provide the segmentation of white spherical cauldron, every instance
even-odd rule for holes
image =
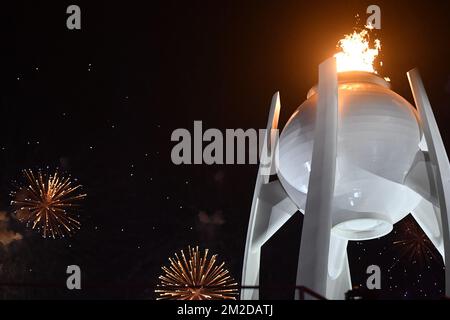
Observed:
[[[403,185],[406,176],[417,152],[422,133],[419,126],[415,108],[405,99],[391,90],[388,82],[374,74],[363,72],[339,73],[338,136],[335,190],[332,220],[334,234],[350,240],[365,240],[382,236],[392,231],[392,226],[415,208],[420,200],[420,196]],[[299,196],[305,197],[308,189],[315,125],[315,113],[317,101],[316,87],[308,92],[307,98],[293,114],[283,130],[277,145],[278,157],[277,172],[281,182],[290,196],[298,204],[304,205]]]

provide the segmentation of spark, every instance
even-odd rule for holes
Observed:
[[[411,219],[407,219],[402,223],[402,227],[400,235],[401,239],[392,242],[395,248],[400,248],[401,254],[400,259],[397,259],[397,263],[401,258],[407,258],[410,263],[414,264],[418,263],[422,266],[425,264],[429,265],[432,260],[439,260],[435,252],[435,248],[433,244],[419,226]]]
[[[229,274],[229,271],[224,268],[224,262],[216,266],[217,254],[208,259],[208,249],[206,249],[202,257],[198,247],[192,249],[189,245],[188,251],[190,255],[187,257],[182,249],[180,258],[177,253],[174,258],[169,258],[170,263],[169,267],[163,266],[164,275],[159,276],[160,282],[155,293],[159,294],[158,300],[164,299],[173,300],[226,300],[228,299],[235,300],[238,293],[237,288],[237,284]]]
[[[55,238],[70,235],[76,230],[80,229],[80,223],[75,217],[73,210],[69,210],[78,206],[78,202],[86,197],[86,194],[77,193],[81,185],[74,186],[71,180],[59,175],[57,171],[52,175],[46,175],[40,171],[36,174],[31,170],[24,170],[23,175],[27,183],[10,194],[16,198],[11,203],[15,208],[14,212],[19,220],[34,229],[38,230],[44,238],[50,237]]]

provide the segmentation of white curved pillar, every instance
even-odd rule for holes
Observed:
[[[252,205],[245,249],[242,278],[241,282],[243,287],[250,286],[259,286],[260,261],[261,247],[297,210],[296,206],[288,197],[279,181],[269,182],[270,175],[272,171],[271,169],[275,155],[276,136],[273,131],[277,129],[280,104],[279,94],[278,92],[273,96],[270,110],[266,133],[264,137],[260,163],[255,188]],[[259,289],[253,288],[243,288],[241,291],[241,300],[254,300],[259,298]]]
[[[450,223],[449,219],[450,213],[450,166],[446,151],[427,95],[420,75],[418,69],[412,69],[407,74],[419,116],[420,123],[422,127],[431,162],[434,166],[434,170],[436,182],[436,188],[439,204],[442,227],[445,256],[445,261],[450,261]],[[445,273],[446,295],[450,297],[450,268],[447,267]]]

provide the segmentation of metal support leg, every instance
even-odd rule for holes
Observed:
[[[419,114],[419,118],[424,134],[431,162],[435,165],[435,169],[436,189],[438,197],[441,218],[445,256],[445,261],[450,261],[450,235],[449,231],[450,227],[449,223],[450,195],[450,166],[446,151],[427,95],[421,78],[418,69],[412,69],[407,74],[415,102]],[[450,297],[450,268],[447,267],[445,273],[446,295]]]
[[[309,288],[321,295],[325,296],[328,276],[328,264],[332,218],[331,220],[332,205],[334,193],[337,147],[338,99],[338,87],[335,57],[333,57],[322,63],[319,67],[318,97],[314,137],[314,144],[311,163],[311,167],[301,241],[297,277],[297,286],[304,286]]]

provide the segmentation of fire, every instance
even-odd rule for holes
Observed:
[[[354,30],[353,34],[345,35],[345,37],[338,42],[338,44],[342,51],[336,54],[335,54],[337,65],[337,72],[352,71],[365,71],[373,73],[377,73],[374,68],[374,61],[376,57],[381,49],[381,42],[377,38],[374,42],[374,46],[372,49],[369,43],[367,30],[363,30],[358,33]]]

